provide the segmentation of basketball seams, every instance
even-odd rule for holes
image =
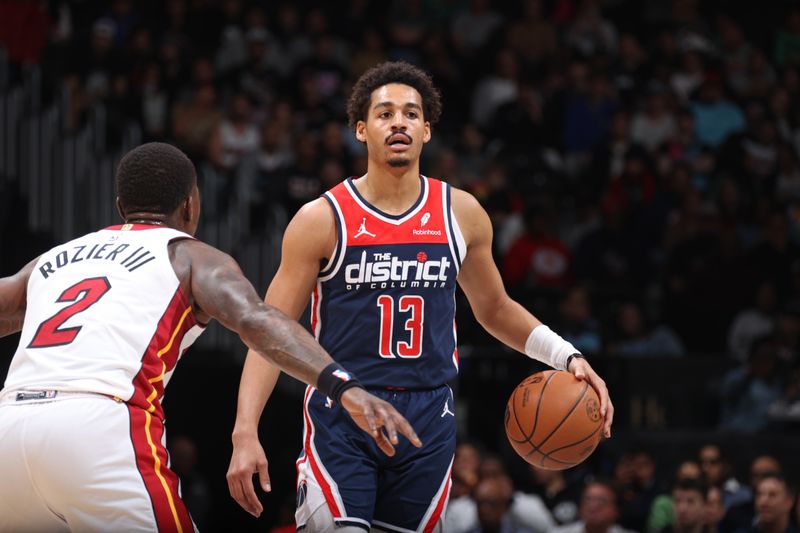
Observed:
[[[587,436],[579,440],[552,450],[544,454],[548,459],[559,461],[549,456],[557,452],[580,444],[592,438],[602,427],[602,425],[598,425],[598,427]]]
[[[526,388],[518,386],[514,391],[511,404],[515,422],[516,422],[520,432],[523,436],[522,440],[513,439],[515,442],[520,443],[527,442],[539,450],[537,446],[530,442],[530,438],[535,434],[538,423],[539,413],[539,409],[544,392],[549,383],[554,377],[557,374],[553,371],[547,378],[541,388],[538,400],[533,424],[530,433],[528,434],[523,427],[517,415],[517,404],[516,400],[517,394],[521,388]]]
[[[557,374],[556,372],[552,372],[547,378],[542,386],[537,403],[534,421],[532,429],[530,434],[527,438],[529,443],[533,444],[529,439],[535,434],[538,424],[539,414],[541,406],[547,387],[552,379],[554,379]]]
[[[582,391],[580,395],[576,401],[567,413],[557,425],[551,430],[550,434],[546,437],[539,443],[538,447],[544,446],[548,440],[552,437],[565,422],[580,404],[584,397],[588,388],[588,384],[584,382],[584,386]],[[543,398],[544,392],[544,387],[539,402],[541,404]]]
[[[517,453],[528,462],[542,468],[560,470],[572,467],[584,461],[597,446],[602,426],[601,422],[593,429],[589,419],[576,417],[575,413],[581,413],[580,406],[588,406],[595,392],[586,381],[576,380],[566,373],[553,370],[549,370],[532,375],[515,388],[507,404],[505,425],[507,437]],[[538,443],[534,443],[533,439],[539,428],[541,421],[542,431],[548,433],[542,438],[537,438]],[[550,442],[553,449],[546,452],[542,449]],[[510,423],[510,411],[513,411],[514,423]],[[550,396],[545,398],[545,390],[550,390]],[[531,401],[537,402],[535,408],[530,405]],[[518,394],[521,388],[523,395],[521,399]],[[525,426],[531,427],[530,431],[526,431]],[[560,455],[564,458],[557,458],[552,455]],[[547,400],[548,405],[540,405]],[[537,374],[540,378],[532,379]],[[556,374],[560,377],[554,381]],[[566,439],[572,441],[565,444]],[[527,397],[528,402],[523,405]]]

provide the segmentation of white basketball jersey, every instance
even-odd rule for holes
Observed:
[[[182,290],[169,258],[168,245],[173,240],[192,237],[177,230],[151,225],[128,224],[106,228],[54,248],[40,257],[30,277],[27,288],[27,308],[19,346],[12,361],[4,391],[25,389],[94,392],[116,397],[160,415],[164,389],[180,357],[202,331]]]

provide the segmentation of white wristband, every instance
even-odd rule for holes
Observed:
[[[580,352],[573,345],[551,330],[548,326],[541,324],[533,329],[525,343],[525,353],[530,357],[545,363],[559,370],[567,370],[566,366],[569,356]]]

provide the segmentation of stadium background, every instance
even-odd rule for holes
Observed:
[[[422,172],[473,192],[489,212],[494,226],[496,258],[512,295],[582,349],[608,383],[618,411],[613,438],[570,478],[611,475],[627,451],[645,449],[656,458],[658,481],[667,488],[675,465],[707,442],[722,442],[738,478],[745,479],[749,461],[760,453],[775,453],[791,476],[800,473],[800,358],[800,163],[800,7],[793,1],[762,2],[755,13],[744,1],[654,0],[538,0],[511,2],[452,0],[358,1],[329,3],[228,0],[0,2],[0,273],[7,276],[49,246],[115,221],[112,176],[120,155],[142,141],[163,140],[177,144],[194,158],[205,203],[199,237],[233,254],[261,293],[277,267],[281,230],[298,207],[344,177],[365,172],[365,155],[346,127],[344,104],[353,81],[368,67],[384,59],[404,59],[429,70],[444,96],[444,114],[423,157]],[[166,397],[170,446],[196,519],[204,530],[262,531],[290,519],[295,461],[301,439],[300,385],[283,377],[261,423],[274,487],[259,521],[248,516],[229,498],[225,482],[238,379],[245,350],[235,337],[214,325],[182,362]],[[506,397],[521,379],[539,366],[499,346],[476,324],[461,294],[458,303],[461,379],[455,385],[461,436],[500,456],[520,487],[530,483],[527,471],[506,445],[501,424]],[[1,340],[0,375],[4,374],[17,341],[15,336]]]

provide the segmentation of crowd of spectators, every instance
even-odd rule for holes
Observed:
[[[51,2],[2,4],[1,26],[12,66],[40,63],[51,96],[68,87],[70,107],[66,130],[78,130],[98,105],[105,109],[109,146],[118,141],[126,124],[139,123],[145,139],[175,142],[206,170],[204,193],[212,213],[223,212],[237,186],[246,188],[255,234],[274,209],[289,214],[346,176],[365,173],[365,151],[345,125],[344,106],[352,82],[370,66],[384,60],[407,60],[428,69],[445,97],[445,112],[424,155],[423,172],[473,192],[483,203],[495,224],[495,255],[510,291],[523,302],[537,302],[536,313],[557,325],[585,352],[610,357],[684,356],[716,353],[741,366],[725,380],[724,398],[741,398],[742,390],[758,404],[758,413],[779,419],[800,417],[798,350],[800,342],[800,105],[794,96],[800,91],[800,6],[776,1],[754,20],[743,17],[735,2],[591,0],[529,0],[499,4],[481,0],[412,0],[384,3],[356,0],[343,4],[241,0],[168,0],[160,4],[130,0]],[[724,425],[744,430],[752,415],[730,400]]]
[[[430,71],[444,98],[444,114],[423,154],[422,172],[472,192],[488,210],[495,229],[495,256],[510,292],[588,355],[607,358],[718,356],[731,370],[720,380],[720,428],[752,433],[800,420],[800,102],[800,6],[787,1],[761,3],[755,13],[745,2],[667,0],[428,0],[323,2],[234,0],[81,1],[0,2],[0,44],[9,55],[11,84],[23,78],[27,64],[40,64],[47,98],[56,99],[66,87],[70,109],[65,132],[77,132],[99,107],[105,111],[108,147],[118,143],[127,124],[138,123],[145,139],[169,141],[187,151],[201,169],[206,204],[221,214],[244,179],[255,236],[273,219],[263,214],[282,209],[288,215],[346,176],[366,172],[365,151],[347,128],[344,105],[352,82],[368,68],[384,60],[406,60]],[[793,489],[780,475],[780,464],[773,458],[754,457],[750,481],[741,484],[726,473],[719,447],[709,446],[675,468],[674,480],[654,480],[653,457],[643,450],[624,455],[604,480],[535,470],[510,476],[501,462],[466,444],[460,448],[453,471],[452,531],[658,531],[740,531],[756,518],[775,527],[798,522],[797,511],[789,518]],[[469,329],[459,336],[464,343],[473,340]]]
[[[673,474],[663,480],[657,473],[656,460],[647,447],[632,447],[619,456],[608,472],[592,473],[581,467],[566,472],[544,470],[531,466],[511,473],[496,456],[486,453],[472,442],[463,442],[458,446],[453,466],[453,486],[444,529],[450,533],[696,533],[797,532],[800,525],[800,509],[796,487],[787,479],[781,461],[769,455],[756,455],[751,458],[747,481],[736,480],[719,444],[706,443],[673,467]]]

